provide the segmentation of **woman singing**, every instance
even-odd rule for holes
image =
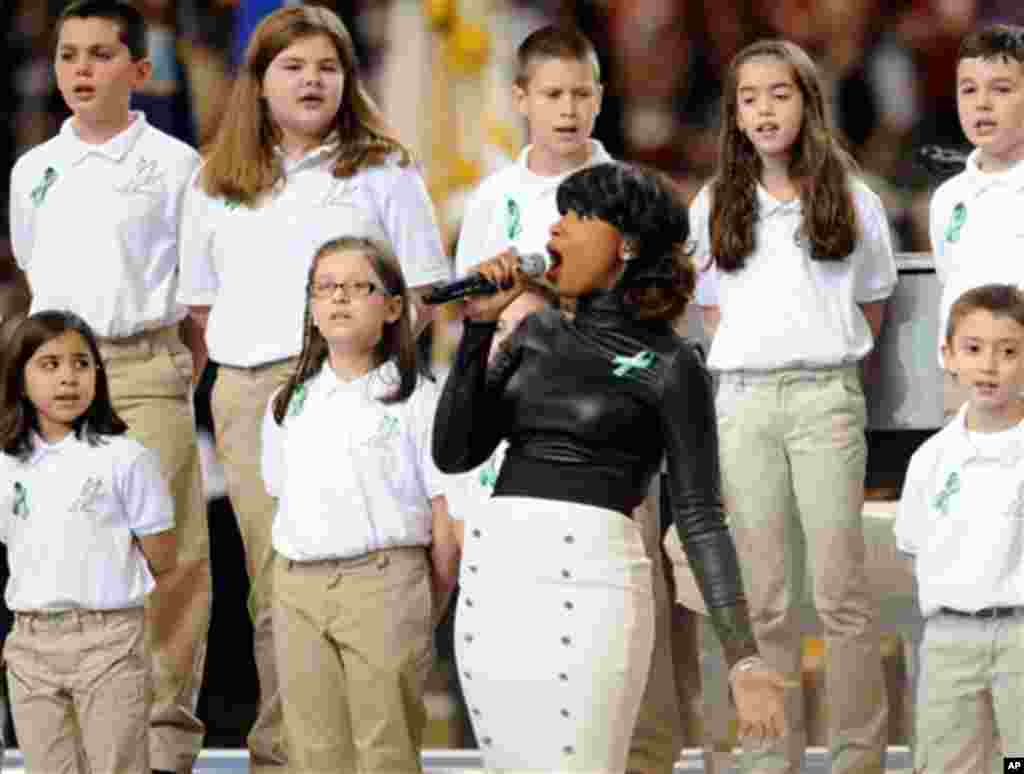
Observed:
[[[487,768],[622,772],[649,666],[654,626],[650,568],[638,526],[629,518],[665,459],[674,520],[702,590],[728,662],[741,735],[764,738],[783,732],[782,677],[761,663],[747,613],[734,546],[724,522],[720,500],[716,427],[709,377],[693,348],[673,332],[670,321],[682,314],[695,286],[694,270],[681,253],[689,231],[686,208],[666,181],[626,164],[601,164],[573,174],[558,187],[559,220],[547,245],[554,264],[545,276],[561,296],[577,301],[572,321],[549,309],[530,316],[506,341],[488,369],[487,355],[499,313],[526,287],[513,256],[504,254],[475,267],[502,290],[467,302],[465,331],[437,411],[432,451],[443,472],[467,471],[487,459],[502,439],[509,441],[507,455],[485,517],[466,524],[456,638],[459,671]]]

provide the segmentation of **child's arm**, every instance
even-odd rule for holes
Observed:
[[[432,514],[432,541],[430,547],[430,554],[435,624],[441,620],[447,607],[457,579],[461,540],[457,535],[453,521],[448,512],[447,501],[444,495],[438,495],[430,499]]]
[[[158,577],[174,570],[177,563],[177,547],[173,503],[167,484],[160,469],[157,454],[144,448],[127,468],[120,484],[120,497],[130,530],[137,541],[154,577]]]
[[[191,351],[193,359],[193,383],[197,385],[208,362],[208,351],[205,338],[207,323],[210,307],[205,305],[198,307],[190,307],[188,316],[184,320],[182,331],[182,338],[185,344]]]
[[[137,537],[140,547],[149,565],[151,573],[157,579],[175,569],[177,564],[177,544],[176,531],[172,529],[163,532]]]

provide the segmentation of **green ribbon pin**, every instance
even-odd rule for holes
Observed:
[[[964,203],[960,201],[954,208],[949,222],[946,229],[945,236],[946,241],[953,244],[959,240],[961,230],[965,223],[967,218],[967,209]]]
[[[390,415],[385,415],[381,421],[378,434],[381,439],[388,439],[395,436],[398,432],[399,424],[400,424],[398,418]]]
[[[482,468],[479,475],[479,482],[482,487],[489,490],[493,490],[498,476],[494,458],[493,455]]]
[[[614,377],[626,377],[632,370],[645,370],[651,368],[655,361],[655,353],[644,350],[631,357],[620,355],[613,357],[613,363],[616,367],[613,371]]]
[[[44,201],[48,191],[56,181],[58,176],[57,171],[52,167],[47,167],[44,173],[41,181],[31,192],[30,196],[33,202],[36,207],[40,206]]]
[[[507,239],[514,240],[518,238],[522,232],[521,213],[518,203],[512,197],[506,197],[506,219]]]
[[[300,384],[294,390],[289,402],[287,412],[287,417],[296,417],[301,413],[307,396],[307,392],[305,384]]]
[[[27,499],[27,489],[19,482],[14,482],[14,502],[12,510],[13,515],[23,518],[27,517],[29,513],[29,509]]]
[[[933,503],[933,507],[944,515],[948,515],[949,503],[952,496],[960,491],[960,481],[959,476],[956,472],[952,472],[947,479],[942,490],[936,497]]]

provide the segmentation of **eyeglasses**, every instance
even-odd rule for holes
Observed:
[[[339,289],[342,291],[342,297],[347,300],[366,298],[378,291],[383,295],[389,295],[372,282],[364,281],[336,282],[332,280],[315,281],[311,287],[311,294],[314,298],[321,299],[332,298]]]

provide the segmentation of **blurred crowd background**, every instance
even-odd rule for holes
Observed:
[[[317,3],[334,9],[352,32],[366,75],[387,118],[420,159],[449,246],[456,242],[464,197],[483,176],[512,159],[527,138],[509,100],[516,46],[534,28],[556,20],[576,24],[594,41],[601,59],[606,92],[595,135],[614,157],[640,161],[667,171],[692,195],[714,171],[722,78],[730,58],[746,44],[763,37],[786,37],[812,52],[824,74],[838,127],[872,187],[886,202],[898,251],[927,251],[927,200],[943,174],[921,162],[921,148],[967,149],[957,119],[954,92],[956,52],[962,35],[976,25],[997,21],[1024,24],[1023,0],[351,0]],[[263,0],[135,0],[149,19],[154,77],[135,101],[153,124],[200,148],[214,133],[249,32],[262,15],[287,2]],[[210,518],[215,588],[213,627],[200,713],[209,723],[208,745],[237,746],[255,711],[255,672],[245,634],[248,627],[241,546],[226,499],[212,481]],[[52,66],[54,22],[66,0],[3,0],[3,44],[0,48],[0,154],[6,179],[17,156],[53,135],[67,115],[56,88]],[[9,253],[7,184],[0,189],[0,320],[26,307],[27,295]],[[196,395],[200,425],[210,427],[202,384]],[[469,739],[435,740],[456,745]],[[88,271],[87,255],[78,270]]]

